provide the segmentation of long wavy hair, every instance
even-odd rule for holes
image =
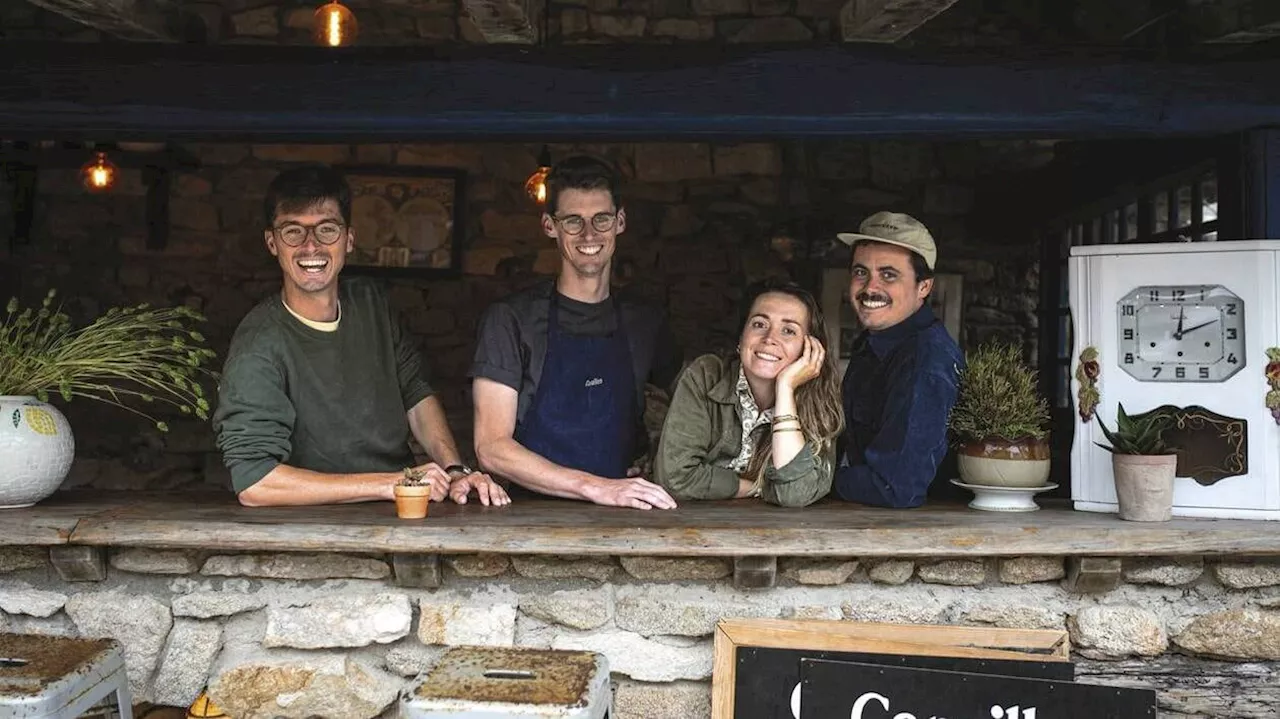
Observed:
[[[811,293],[795,283],[771,279],[751,285],[745,292],[740,312],[741,319],[739,336],[749,320],[753,305],[760,296],[770,293],[784,294],[799,300],[808,310],[809,320],[807,332],[821,341],[827,352],[819,376],[800,386],[795,393],[797,415],[807,442],[816,446],[819,454],[830,453],[844,428],[844,419],[839,377],[836,361],[837,352],[827,347],[825,319],[820,306]],[[771,433],[767,427],[762,427],[754,433],[755,448],[744,476],[754,481],[762,476],[772,457]]]

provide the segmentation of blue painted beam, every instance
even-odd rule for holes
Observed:
[[[482,139],[592,139],[820,137],[1070,138],[1220,134],[1280,123],[1280,60],[1175,64],[1126,59],[1008,59],[1000,57],[920,56],[897,50],[827,46],[798,49],[736,48],[732,51],[667,46],[598,47],[547,50],[502,48],[341,50],[239,46],[200,47],[152,44],[62,44],[54,46],[7,43],[0,47],[0,137],[112,140],[178,138],[326,141]]]

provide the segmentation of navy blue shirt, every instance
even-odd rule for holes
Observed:
[[[957,397],[959,374],[964,364],[963,353],[927,304],[898,325],[879,331],[865,331],[855,342],[842,386],[846,428],[841,438],[834,484],[835,491],[842,499],[871,505],[900,508],[920,506],[948,449],[947,420]]]

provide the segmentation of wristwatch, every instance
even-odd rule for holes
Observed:
[[[445,472],[452,478],[455,478],[455,473],[460,473],[460,476],[466,476],[472,474],[475,470],[465,464],[454,464],[445,468]]]

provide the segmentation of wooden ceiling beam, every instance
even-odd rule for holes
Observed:
[[[891,43],[899,41],[957,2],[957,0],[848,0],[840,12],[840,22],[843,41],[849,42],[866,42]]]
[[[96,141],[203,139],[338,142],[521,138],[541,142],[568,139],[827,137],[1072,138],[1221,134],[1280,123],[1280,60],[1180,63],[1098,58],[1014,60],[1002,55],[973,56],[908,53],[893,48],[842,46],[794,49],[636,46],[623,56],[608,46],[544,49],[509,46],[349,49],[141,43],[87,44],[0,43],[0,138]],[[308,88],[306,102],[299,104],[298,87]]]
[[[481,37],[488,43],[501,44],[535,44],[539,37],[537,20],[540,13],[529,0],[463,0],[463,5],[468,17]]]
[[[34,5],[115,37],[127,40],[173,42],[179,40],[169,21],[173,13],[164,0],[28,0]]]

